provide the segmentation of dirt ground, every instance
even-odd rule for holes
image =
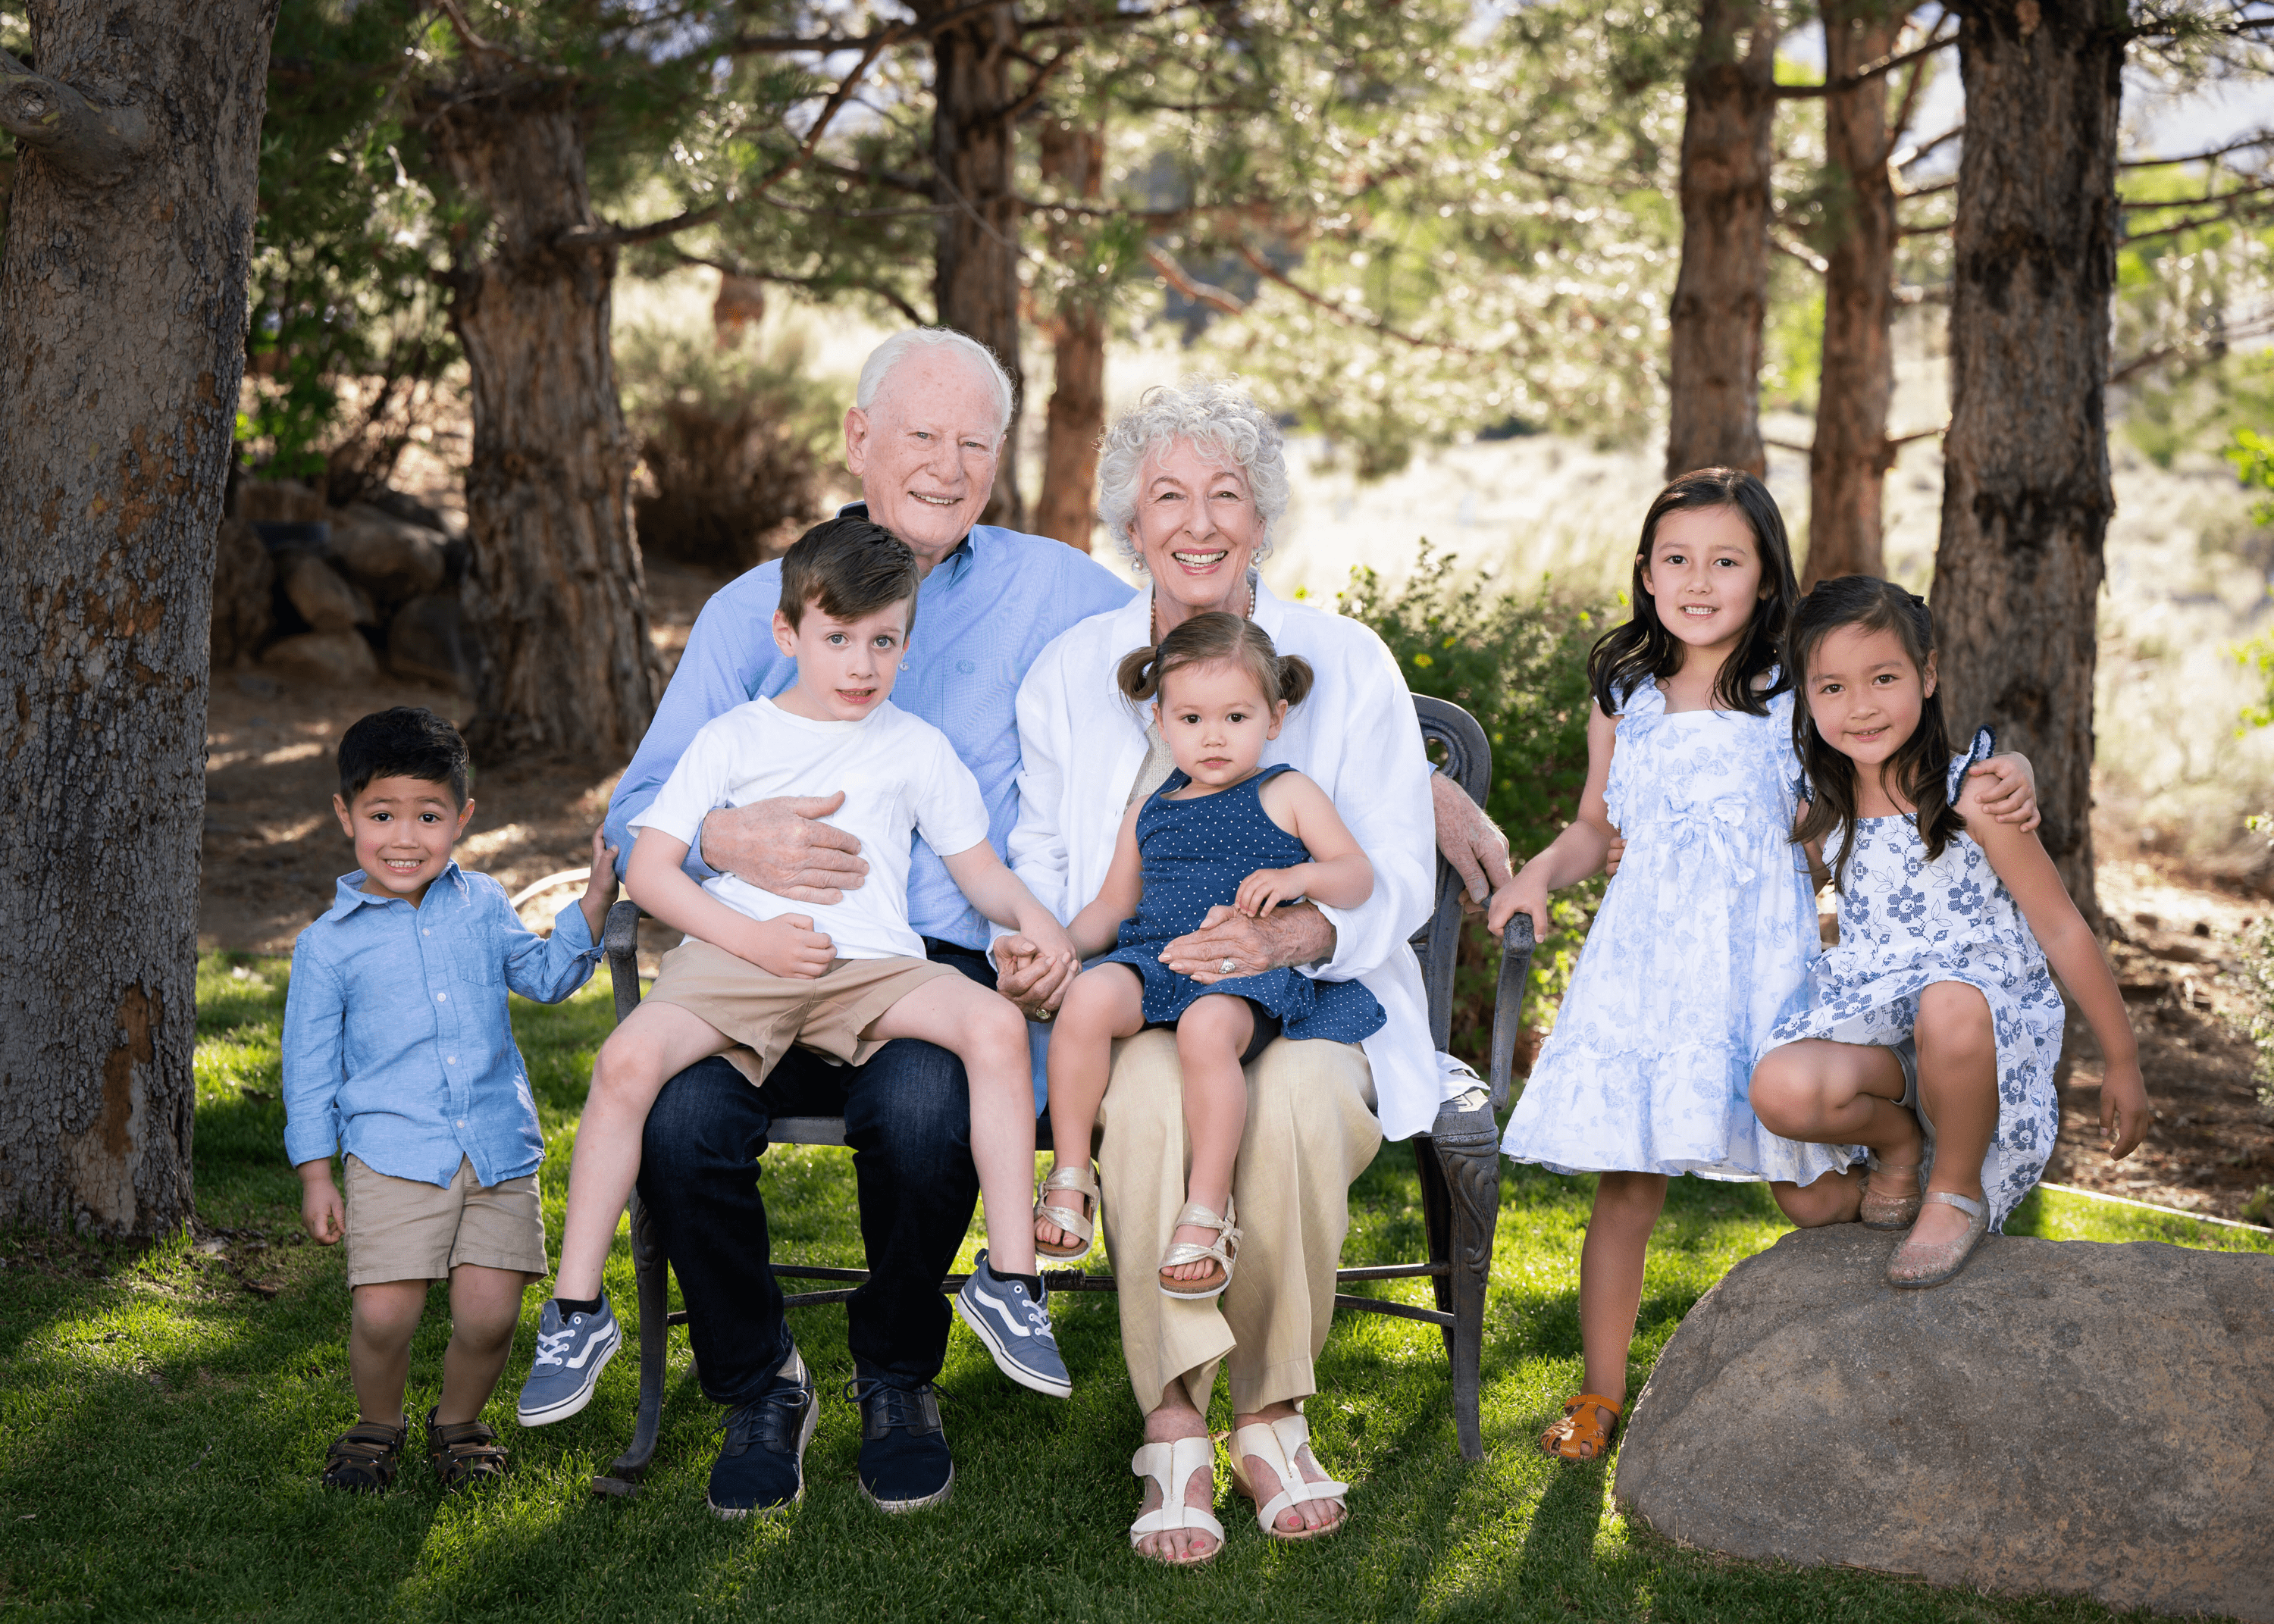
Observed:
[[[2257,1187],[2274,1184],[2274,1117],[2257,1104],[2240,966],[2245,933],[2269,910],[2269,901],[2153,853],[2135,853],[2124,830],[2097,829],[2099,896],[2118,936],[2109,947],[2137,1030],[2157,1120],[2144,1146],[2125,1162],[2112,1162],[2100,1147],[2097,1123],[2101,1059],[2088,1029],[2073,1019],[2064,1072],[2062,1136],[2046,1176],[2054,1181],[2233,1219]],[[260,672],[215,673],[209,724],[208,794],[199,936],[201,947],[283,954],[300,929],[328,904],[335,877],[353,863],[329,807],[337,736],[354,717],[395,703],[425,704],[463,722],[471,708],[465,694],[388,678],[366,690],[290,688]],[[475,771],[476,815],[457,853],[464,866],[496,876],[512,892],[589,861],[589,833],[602,816],[617,773],[584,762],[539,760]],[[675,664],[695,616],[719,579],[666,563],[648,567],[654,640],[667,666]],[[527,899],[523,916],[539,929],[576,891],[564,885]],[[642,942],[644,968],[677,938],[651,925]]]

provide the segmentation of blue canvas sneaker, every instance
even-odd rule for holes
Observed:
[[[579,1412],[590,1402],[601,1372],[621,1344],[621,1332],[605,1296],[597,1312],[571,1313],[564,1325],[558,1301],[549,1298],[542,1311],[533,1368],[518,1397],[517,1416],[522,1426],[537,1426],[564,1419]]]
[[[1071,1395],[1071,1380],[1057,1346],[1047,1311],[1047,1287],[1041,1300],[1030,1296],[1023,1282],[1005,1278],[992,1272],[986,1250],[981,1250],[972,1272],[958,1293],[954,1304],[959,1316],[990,1350],[998,1366],[1016,1383],[1059,1399]]]
[[[802,1457],[818,1424],[817,1395],[810,1374],[794,1348],[773,1385],[754,1400],[729,1411],[720,1425],[726,1436],[711,1473],[705,1502],[715,1515],[728,1520],[779,1513],[800,1502],[802,1493]]]
[[[878,1509],[889,1513],[912,1512],[945,1502],[952,1491],[953,1469],[940,1419],[936,1391],[929,1381],[903,1387],[870,1376],[858,1376],[847,1385],[847,1395],[860,1405],[863,1437],[858,1455],[857,1474],[862,1491]]]

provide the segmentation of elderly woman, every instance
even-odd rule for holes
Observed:
[[[1150,586],[1128,605],[1080,622],[1043,649],[1019,690],[1020,816],[1010,844],[1016,872],[1065,920],[1098,892],[1126,808],[1163,784],[1172,766],[1157,726],[1118,692],[1113,673],[1120,658],[1204,611],[1252,617],[1280,650],[1310,661],[1317,680],[1262,759],[1294,765],[1325,790],[1374,865],[1373,895],[1356,909],[1299,906],[1252,920],[1221,911],[1168,950],[1169,966],[1203,983],[1283,966],[1367,984],[1389,1018],[1362,1045],[1276,1039],[1246,1068],[1250,1107],[1233,1177],[1244,1234],[1238,1270],[1219,1302],[1182,1300],[1133,1285],[1119,1296],[1125,1357],[1147,1433],[1133,1469],[1148,1482],[1132,1540],[1144,1554],[1171,1564],[1208,1560],[1221,1545],[1205,1414],[1220,1363],[1231,1379],[1239,1477],[1280,1538],[1329,1533],[1343,1518],[1342,1491],[1313,1457],[1300,1410],[1328,1329],[1351,1184],[1382,1142],[1425,1130],[1465,1076],[1442,1066],[1428,1037],[1423,981],[1407,938],[1428,916],[1434,895],[1434,791],[1411,697],[1382,641],[1360,623],[1274,597],[1255,573],[1290,494],[1280,433],[1269,417],[1230,384],[1193,379],[1153,391],[1105,435],[1101,513]],[[1167,1246],[1185,1194],[1188,1154],[1174,1033],[1150,1029],[1117,1045],[1096,1144],[1107,1247],[1144,1282]],[[1053,1214],[1086,1237],[1087,1195],[1065,1187],[1049,1190],[1039,1235],[1057,1241]],[[1082,1169],[1082,1147],[1059,1146],[1060,1166]]]

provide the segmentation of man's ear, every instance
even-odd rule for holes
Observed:
[[[865,471],[867,444],[871,426],[868,413],[859,407],[847,408],[844,424],[847,469],[857,480]]]
[[[354,829],[350,810],[346,801],[341,795],[335,793],[332,799],[332,804],[343,834],[352,842],[354,838]]]
[[[784,655],[794,658],[795,655],[795,631],[784,613],[778,608],[773,614],[772,623],[772,635],[777,646]]]
[[[1923,697],[1933,697],[1938,685],[1937,652],[1931,650],[1928,656],[1925,669],[1923,674]]]

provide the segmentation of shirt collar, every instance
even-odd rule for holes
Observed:
[[[933,574],[945,569],[945,578],[951,581],[958,580],[971,564],[975,557],[974,542],[980,527],[974,527],[934,568]],[[838,517],[869,518],[869,511],[865,500],[846,504],[838,510]]]
[[[334,902],[323,917],[331,920],[343,920],[365,905],[388,905],[403,898],[371,893],[361,889],[363,881],[367,877],[363,870],[358,869],[337,877]],[[463,898],[469,893],[468,883],[454,858],[428,889],[428,894],[446,879],[454,882]]]

